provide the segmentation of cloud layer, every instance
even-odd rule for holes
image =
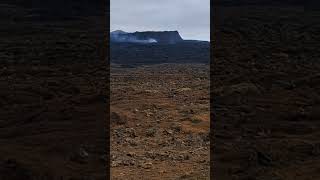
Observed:
[[[178,30],[181,36],[185,39],[210,40],[210,0],[111,0],[111,22],[110,26],[112,31],[120,29],[129,32],[153,30],[157,31],[172,30]]]

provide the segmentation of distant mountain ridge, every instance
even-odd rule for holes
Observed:
[[[142,43],[158,43],[173,44],[178,43],[183,41],[183,40],[178,31],[151,31],[135,32],[131,33],[125,32],[121,30],[117,30],[110,33],[110,38],[111,42],[123,42]]]
[[[117,30],[110,33],[110,57],[111,63],[117,64],[128,65],[150,64],[169,63],[203,63],[208,64],[210,61],[210,42],[206,41],[190,40],[184,40],[180,35],[178,31],[151,31],[137,32],[129,33],[121,30]]]

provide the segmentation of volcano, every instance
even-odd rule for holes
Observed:
[[[178,31],[153,31],[135,32],[131,33],[125,32],[121,30],[117,30],[110,33],[110,38],[111,42],[123,42],[142,43],[155,43],[174,44],[180,42],[184,41],[183,40]]]

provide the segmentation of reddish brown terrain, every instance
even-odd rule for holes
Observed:
[[[319,11],[313,11],[299,7],[284,7],[252,6],[230,7],[216,6],[214,16],[215,27],[212,72],[212,95],[213,101],[212,105],[213,121],[212,121],[214,137],[211,142],[213,146],[213,178],[219,180],[310,180],[320,179],[320,98],[319,25],[320,16]]]
[[[209,101],[209,66],[200,64],[163,64],[159,65],[142,66],[131,68],[126,68],[115,65],[111,65],[111,100],[110,104],[111,112],[111,176],[113,180],[120,179],[209,179],[210,167],[210,153],[209,130],[210,126]]]

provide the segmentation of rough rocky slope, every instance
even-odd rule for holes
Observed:
[[[272,179],[287,180],[298,179],[296,180],[319,179],[318,169],[320,160],[319,147],[320,128],[319,119],[320,98],[319,74],[320,66],[319,42],[319,11],[307,11],[304,7],[290,6],[285,7],[273,6],[245,6],[223,7],[219,6],[214,16],[215,26],[215,45],[213,49],[214,60],[211,67],[212,79],[212,124],[214,136],[211,140],[213,144],[212,168],[214,177],[220,180],[227,180],[231,179],[240,180],[254,179],[259,180]]]
[[[46,18],[44,22],[25,17],[36,15],[32,9],[10,4],[0,4],[0,34],[1,38],[0,49],[0,150],[0,179],[12,180],[57,179],[106,179],[107,141],[107,134],[106,130],[107,124],[107,84],[108,74],[106,64],[102,55],[105,26],[104,17],[83,17],[71,21],[67,19],[58,21]]]

